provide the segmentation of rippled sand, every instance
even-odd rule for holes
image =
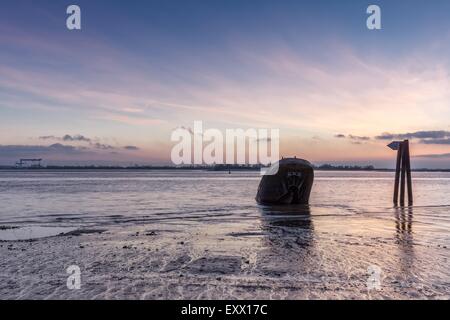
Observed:
[[[0,241],[0,297],[4,299],[69,299],[73,298],[100,299],[360,299],[450,299],[449,242],[449,205],[434,206],[419,198],[417,207],[402,209],[372,205],[368,211],[354,203],[355,194],[345,203],[334,196],[334,204],[314,204],[324,191],[333,187],[334,180],[316,181],[311,207],[259,207],[252,199],[236,203],[230,200],[240,201],[234,188],[239,183],[244,191],[239,196],[246,199],[257,183],[257,179],[243,179],[222,183],[232,193],[224,196],[225,202],[211,200],[203,206],[195,199],[184,200],[190,204],[177,210],[150,209],[144,214],[110,212],[111,214],[98,219],[68,215],[41,216],[26,215],[21,219],[3,218],[3,229],[13,226],[23,227],[33,225],[77,227],[78,231],[56,236],[25,241]],[[66,285],[67,278],[66,267],[77,264],[81,270],[81,290],[69,290]],[[382,271],[379,280],[380,290],[369,290],[374,269]],[[212,188],[209,192],[217,195],[217,189]],[[418,190],[431,187],[418,185]],[[363,190],[359,196],[363,198],[367,195]],[[347,185],[353,187],[349,179]]]

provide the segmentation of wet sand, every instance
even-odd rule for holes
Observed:
[[[392,178],[390,173],[318,173],[313,190],[310,207],[260,207],[253,200],[260,177],[250,174],[203,173],[199,180],[199,172],[185,173],[185,178],[169,173],[140,172],[131,177],[129,172],[87,173],[31,173],[18,177],[13,173],[0,176],[0,202],[4,204],[4,210],[0,215],[0,239],[9,241],[0,241],[0,298],[5,299],[450,299],[450,220],[447,196],[450,189],[450,178],[432,174],[415,177],[416,206],[409,208],[390,207]],[[77,290],[68,289],[66,268],[77,264],[81,271],[81,288]],[[374,278],[373,270],[380,270],[380,276]]]
[[[340,234],[323,232],[318,235],[311,234],[311,219],[307,217],[271,219],[255,224],[248,220],[247,225],[220,222],[202,225],[186,223],[167,225],[162,229],[156,226],[140,227],[133,226],[111,228],[107,230],[89,230],[27,241],[4,241],[0,243],[1,263],[0,296],[4,299],[285,299],[448,299],[450,292],[448,280],[448,248],[438,245],[432,246],[415,244],[407,239],[408,235],[400,230],[398,236],[393,238],[378,237],[369,239],[356,233]],[[71,265],[78,265],[81,270],[81,290],[69,290],[66,285],[67,275],[64,270]],[[368,269],[369,265],[377,265],[382,269],[381,290],[368,290],[367,283],[370,275]],[[236,229],[244,230],[236,233]]]

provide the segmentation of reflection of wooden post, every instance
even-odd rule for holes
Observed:
[[[403,206],[405,205],[405,188],[407,185],[408,199],[408,205],[412,206],[413,202],[412,181],[410,160],[409,143],[408,139],[401,142],[396,141],[388,145],[391,149],[398,151],[397,155],[397,159],[395,176],[394,195],[393,199],[394,205],[398,205],[398,200],[399,186],[400,188],[400,205]]]

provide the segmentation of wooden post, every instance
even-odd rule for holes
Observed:
[[[402,155],[402,144],[400,144],[398,149],[397,156],[396,171],[395,176],[394,195],[393,199],[394,205],[398,205],[398,200],[399,184],[400,174]]]
[[[410,158],[409,145],[409,141],[405,139],[404,143],[405,151],[404,149],[405,154],[406,170],[407,178],[408,198],[408,204],[409,206],[413,205],[413,201],[412,182],[411,171]]]
[[[403,206],[404,206],[405,202],[405,192],[406,164],[406,157],[405,153],[406,149],[404,142],[402,142],[401,147],[401,152],[402,154],[401,159],[402,157],[401,164],[401,169],[400,196],[400,205]]]
[[[399,152],[397,154],[397,159],[395,177],[394,194],[393,199],[394,205],[398,206],[398,199],[399,187],[400,189],[400,205],[403,206],[405,205],[405,184],[407,185],[408,191],[408,204],[410,207],[413,203],[412,181],[411,174],[410,156],[409,147],[409,140],[402,141],[394,141],[389,144],[388,147]]]

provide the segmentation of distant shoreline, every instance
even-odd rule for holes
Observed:
[[[158,170],[162,171],[166,170],[185,171],[189,170],[210,171],[258,171],[262,167],[256,166],[252,167],[240,166],[230,166],[212,167],[208,166],[190,167],[159,166],[49,166],[25,168],[19,168],[12,166],[0,166],[0,171],[56,171],[67,170],[74,171],[79,170],[83,171],[96,170],[102,170],[106,171],[111,170],[137,171],[142,170]],[[323,165],[323,166],[314,166],[314,171],[354,171],[377,172],[395,172],[395,169],[381,168],[375,168],[371,166],[364,167],[354,166],[339,166]],[[415,172],[450,172],[450,169],[435,169],[422,168],[418,169],[411,169]]]

